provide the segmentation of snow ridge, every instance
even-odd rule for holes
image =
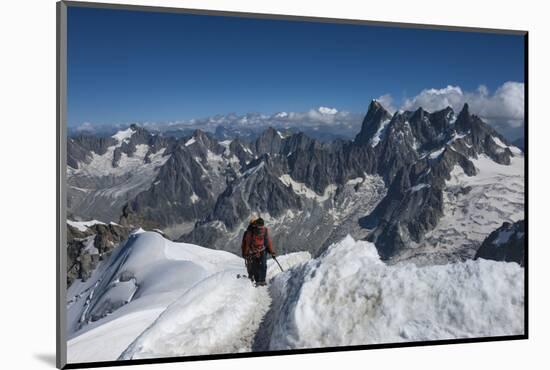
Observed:
[[[237,279],[236,275],[243,272],[238,269],[222,271],[201,281],[195,285],[165,310],[120,356],[120,360],[175,356],[194,355],[250,351],[253,334],[257,329],[264,314],[269,306],[269,296],[266,288],[255,289],[248,278]]]
[[[157,233],[140,230],[108,260],[68,303],[69,311],[73,314],[80,312],[88,319],[93,312],[97,317],[73,332],[68,343],[68,362],[135,359],[319,347],[523,334],[524,328],[524,271],[518,264],[477,259],[454,264],[419,267],[412,264],[387,265],[381,261],[373,244],[347,237],[331,246],[315,260],[306,251],[282,256],[278,260],[286,271],[282,272],[271,259],[268,263],[269,288],[255,288],[247,278],[236,278],[246,273],[242,259],[230,253],[167,240]],[[85,295],[89,307],[84,307],[80,298]]]
[[[523,270],[518,264],[481,260],[445,265],[420,267],[410,264],[386,265],[380,260],[373,244],[354,240],[349,236],[342,241],[333,245],[320,257],[277,276],[272,283],[272,297],[278,306],[276,310],[271,310],[266,320],[271,322],[271,337],[258,349],[273,350],[382,343],[523,334],[524,329]]]

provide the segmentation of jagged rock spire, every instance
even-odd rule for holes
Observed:
[[[390,113],[376,100],[372,100],[370,104],[366,115],[363,121],[361,130],[355,139],[355,143],[360,144],[365,144],[369,142],[379,128],[383,121],[391,119]]]

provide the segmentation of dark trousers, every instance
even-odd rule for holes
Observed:
[[[253,256],[250,257],[249,262],[250,266],[249,267],[249,273],[252,278],[255,282],[265,282],[266,277],[267,261],[267,254],[264,250],[259,257]]]

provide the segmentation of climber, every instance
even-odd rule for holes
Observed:
[[[268,253],[275,257],[275,253],[273,249],[272,242],[269,235],[268,229],[264,224],[264,220],[260,217],[256,219],[252,219],[248,227],[243,236],[242,245],[242,255],[245,260],[246,265],[250,279],[256,283],[256,286],[266,286],[267,253]]]

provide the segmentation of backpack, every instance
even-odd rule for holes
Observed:
[[[250,246],[251,250],[254,254],[258,254],[265,250],[265,240],[267,233],[265,227],[261,226],[255,226],[255,225],[251,227],[251,236],[250,241],[251,239],[251,244]]]

